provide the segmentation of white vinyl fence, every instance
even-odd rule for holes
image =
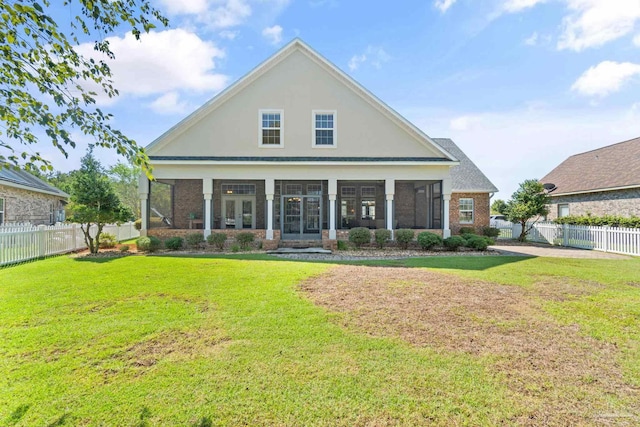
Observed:
[[[87,248],[79,224],[65,224],[50,226],[33,226],[25,224],[0,225],[0,266],[11,264],[57,254],[67,253]],[[131,222],[119,225],[106,225],[102,231],[115,235],[118,241],[139,237],[139,231],[135,229],[135,225]],[[93,234],[96,227],[92,226]]]
[[[630,228],[587,226],[560,224],[549,222],[540,222],[535,224],[527,236],[528,241],[539,242],[562,246],[596,250],[615,253],[640,256],[640,229]],[[517,238],[522,228],[517,224],[511,225],[511,236],[507,237],[508,232],[506,223],[496,227],[501,230],[500,238]]]

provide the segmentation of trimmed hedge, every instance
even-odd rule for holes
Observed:
[[[236,240],[240,247],[240,248],[244,250],[249,249],[250,244],[255,240],[255,237],[253,233],[249,232],[241,232],[236,235]]]
[[[203,234],[199,233],[190,233],[185,236],[185,240],[188,246],[193,247],[199,247],[203,242],[204,244],[204,238]]]
[[[443,242],[443,246],[447,249],[451,251],[457,251],[458,248],[466,246],[466,241],[463,237],[459,236],[451,236],[449,237],[444,239]]]
[[[364,244],[369,244],[371,241],[371,232],[368,228],[362,227],[357,227],[349,230],[349,241],[354,244],[358,249]]]
[[[378,248],[382,249],[391,238],[391,231],[387,229],[376,229],[374,233],[374,238],[378,247]]]
[[[164,244],[167,249],[172,250],[178,250],[182,248],[184,243],[184,242],[183,238],[179,237],[173,237],[168,239],[167,239]]]
[[[151,236],[147,237],[143,236],[136,240],[136,245],[139,250],[146,252],[154,252],[162,247],[162,241],[155,236]]]
[[[395,239],[400,247],[403,249],[407,249],[410,243],[413,239],[415,234],[414,230],[408,229],[398,229],[395,233]]]
[[[420,246],[423,250],[428,250],[436,246],[442,245],[443,240],[439,235],[429,232],[425,231],[418,234],[417,241]]]
[[[625,217],[611,215],[599,216],[586,215],[584,216],[566,216],[561,218],[557,218],[554,222],[558,224],[583,225],[584,226],[604,226],[628,228],[640,228],[640,217],[635,216]]]
[[[227,236],[225,233],[221,232],[214,232],[208,236],[206,240],[208,244],[215,246],[217,250],[223,250],[224,248],[225,241],[227,240]]]

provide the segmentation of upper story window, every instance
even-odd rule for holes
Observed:
[[[474,199],[470,198],[460,198],[459,201],[459,222],[462,224],[472,224],[474,221]]]
[[[315,110],[312,112],[313,120],[313,147],[335,148],[337,144],[337,134],[336,130],[337,120],[337,115],[336,111],[327,111]]]
[[[283,128],[284,114],[283,110],[260,110],[259,115],[260,124],[259,145],[263,147],[274,147],[278,148],[283,146]]]

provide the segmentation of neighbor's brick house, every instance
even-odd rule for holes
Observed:
[[[248,74],[173,127],[146,148],[156,180],[151,182],[143,175],[140,179],[142,234],[162,236],[185,234],[199,228],[206,236],[216,229],[231,233],[248,230],[267,240],[265,246],[275,246],[281,240],[321,240],[326,244],[346,236],[352,227],[429,230],[446,237],[463,226],[480,227],[489,224],[489,194],[497,190],[451,140],[429,137],[300,40],[294,40]]]
[[[552,202],[548,219],[553,220],[559,217],[571,215],[578,216],[590,214],[595,216],[616,215],[625,217],[640,216],[640,137],[571,156],[539,181],[548,185]]]
[[[0,225],[11,223],[30,223],[34,225],[44,224],[48,225],[65,220],[64,206],[66,205],[69,195],[34,176],[24,171],[11,168],[7,168],[0,164]]]

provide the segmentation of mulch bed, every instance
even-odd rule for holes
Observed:
[[[640,402],[640,391],[625,382],[620,367],[616,362],[620,352],[615,345],[593,339],[582,334],[578,325],[560,325],[542,310],[542,302],[570,300],[600,290],[600,285],[593,283],[566,283],[548,279],[542,280],[530,289],[465,279],[455,276],[418,269],[347,266],[336,266],[324,275],[310,279],[301,285],[302,292],[316,304],[341,314],[343,326],[365,332],[373,336],[398,337],[414,345],[430,347],[439,351],[467,353],[475,357],[490,359],[493,372],[500,381],[504,381],[524,410],[519,418],[511,421],[521,425],[633,425],[639,420],[640,407],[627,408],[622,414],[609,406],[608,396]]]

